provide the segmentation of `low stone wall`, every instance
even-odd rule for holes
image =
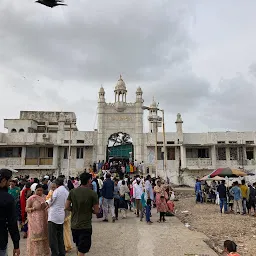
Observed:
[[[206,170],[193,170],[185,169],[180,171],[181,173],[182,184],[179,185],[187,185],[193,187],[195,184],[196,178],[199,177],[201,178],[210,173],[212,171]]]
[[[199,177],[203,177],[211,172],[212,171],[206,170],[196,170],[185,169],[181,170],[167,170],[167,173],[166,173],[162,170],[158,170],[157,175],[161,177],[162,179],[166,179],[166,177],[168,177],[170,182],[175,185],[184,185],[192,187],[194,187],[196,178]]]
[[[17,177],[21,176],[25,177],[25,176],[29,175],[30,178],[37,178],[41,179],[46,175],[50,176],[54,175],[52,176],[57,176],[57,171],[55,170],[21,170],[19,171],[17,172],[19,173],[14,173],[14,175],[12,176]]]

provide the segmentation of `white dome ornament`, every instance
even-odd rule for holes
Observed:
[[[122,78],[121,74],[120,77],[116,84],[115,89],[115,91],[122,91],[127,92],[126,87],[126,85]]]
[[[120,77],[116,84],[114,92],[115,92],[115,107],[118,112],[123,112],[126,108],[126,97],[127,91],[125,82],[123,80],[121,74]]]

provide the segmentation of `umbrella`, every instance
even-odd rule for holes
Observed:
[[[212,178],[208,175],[207,175],[200,179],[201,181],[212,180],[219,181],[224,180],[226,179],[219,176],[212,177]]]
[[[210,174],[210,175],[208,176],[212,178],[216,176],[225,177],[229,177],[227,178],[234,177],[247,176],[247,173],[244,172],[240,170],[234,169],[232,169],[228,167],[226,168],[219,168]]]

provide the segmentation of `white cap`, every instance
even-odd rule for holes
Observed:
[[[37,187],[38,183],[33,183],[30,188],[32,192],[35,192],[36,188],[36,185]]]
[[[136,178],[137,181],[141,181],[141,179],[140,178]]]
[[[45,175],[47,176],[44,176],[44,179],[49,179],[49,176]]]

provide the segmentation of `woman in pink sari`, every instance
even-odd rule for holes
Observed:
[[[45,200],[45,196],[43,193],[43,189],[40,184],[36,186],[35,194],[30,197],[27,201],[26,210],[28,217],[28,227],[29,233],[28,231],[27,250],[27,256],[50,256],[50,250],[48,240],[47,217],[48,219]]]
[[[154,188],[154,192],[156,193],[155,200],[156,202],[157,212],[160,212],[160,208],[163,202],[162,203],[161,196],[163,196],[165,200],[164,199],[165,203],[168,198],[168,195],[166,191],[166,186],[162,184],[160,180],[159,181],[158,179],[157,184]]]

